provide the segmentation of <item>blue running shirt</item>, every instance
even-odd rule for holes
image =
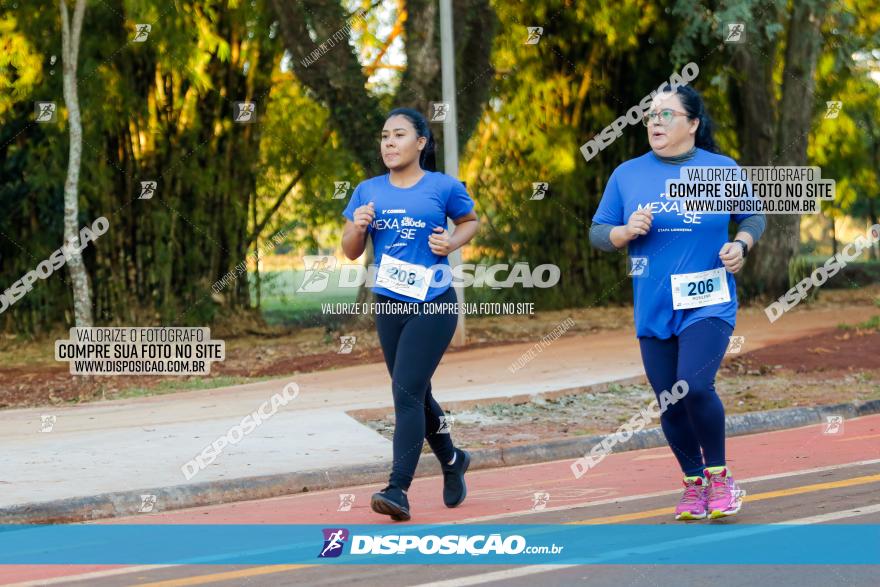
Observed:
[[[375,217],[367,232],[373,240],[374,252],[374,267],[378,265],[384,253],[406,262],[430,267],[436,264],[450,265],[447,258],[433,253],[430,248],[428,239],[436,226],[447,228],[447,217],[457,219],[469,213],[475,204],[460,181],[443,173],[426,171],[424,175],[414,186],[406,188],[395,187],[389,180],[389,174],[374,177],[360,183],[355,189],[343,214],[348,220],[352,220],[355,209],[372,201],[375,209]],[[373,286],[373,292],[408,302],[419,302],[416,298],[409,297],[378,286]],[[429,301],[444,293],[450,286],[449,282],[436,287],[432,284],[428,291],[424,301]]]
[[[698,272],[723,267],[718,252],[728,240],[728,228],[731,218],[738,223],[754,214],[710,214],[684,211],[683,200],[666,200],[665,185],[666,179],[678,179],[683,165],[665,163],[650,151],[644,155],[627,161],[618,166],[610,177],[593,221],[618,226],[626,224],[631,214],[639,208],[650,207],[653,214],[653,222],[649,233],[630,242],[628,246],[628,256],[648,258],[643,275],[633,278],[636,336],[663,339],[679,335],[685,328],[704,318],[717,317],[735,327],[737,303],[734,275],[725,271],[731,298],[729,302],[688,309],[673,310],[671,275]],[[737,166],[736,162],[728,157],[698,148],[696,154],[684,166]]]

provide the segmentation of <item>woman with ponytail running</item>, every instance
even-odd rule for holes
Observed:
[[[434,170],[433,139],[425,118],[414,109],[398,108],[389,113],[381,133],[381,155],[389,173],[363,181],[356,188],[343,214],[346,218],[342,245],[347,258],[354,260],[364,252],[368,235],[372,238],[376,273],[373,289],[377,299],[376,328],[391,379],[395,416],[392,469],[388,486],[372,496],[371,509],[399,521],[409,520],[411,516],[407,495],[425,439],[440,462],[444,478],[443,499],[446,507],[457,507],[466,497],[464,475],[470,463],[470,454],[453,445],[442,410],[432,396],[431,378],[452,338],[457,324],[456,295],[446,278],[438,285],[436,275],[448,267],[448,255],[471,240],[479,228],[473,202],[460,181]],[[457,227],[451,235],[446,231],[448,216]]]
[[[684,474],[684,492],[675,510],[676,519],[683,520],[726,517],[739,512],[744,492],[735,483],[725,457],[725,417],[722,403],[715,390],[715,377],[734,329],[737,309],[735,274],[742,268],[747,255],[763,233],[765,221],[761,214],[702,214],[685,210],[682,200],[666,199],[665,181],[679,178],[683,166],[737,166],[735,161],[719,153],[713,137],[712,124],[699,93],[688,86],[679,86],[673,91],[657,95],[644,119],[651,151],[617,166],[609,180],[590,229],[591,245],[608,252],[628,247],[633,277],[635,326],[647,379],[657,395],[682,380],[687,384],[683,399],[669,406],[660,417],[662,430]],[[727,241],[730,219],[739,225],[733,240]]]

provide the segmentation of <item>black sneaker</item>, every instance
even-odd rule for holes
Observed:
[[[461,449],[455,449],[457,455],[452,465],[442,464],[442,468],[444,479],[443,499],[446,506],[452,508],[461,504],[465,499],[467,492],[464,475],[468,468],[470,463],[470,457],[469,453]]]
[[[410,520],[409,504],[406,494],[401,488],[390,484],[381,491],[373,494],[371,501],[371,507],[374,512],[382,514],[389,515],[394,521],[405,521]]]

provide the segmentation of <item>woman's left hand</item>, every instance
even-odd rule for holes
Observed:
[[[719,257],[728,272],[734,274],[740,271],[744,265],[743,248],[741,244],[737,242],[727,242],[722,247],[719,253]]]
[[[433,229],[434,234],[429,235],[429,247],[434,254],[441,256],[447,256],[452,250],[450,243],[450,236],[447,230],[441,226],[438,226]]]

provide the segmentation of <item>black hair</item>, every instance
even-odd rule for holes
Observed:
[[[720,150],[714,139],[714,124],[707,111],[703,100],[699,92],[687,85],[678,85],[675,91],[678,96],[687,115],[690,120],[699,119],[700,123],[697,130],[695,140],[695,146],[713,153],[720,153]]]
[[[386,121],[394,116],[402,116],[408,119],[414,127],[418,137],[427,137],[427,143],[420,153],[419,162],[421,168],[430,171],[436,171],[435,144],[433,134],[424,115],[418,111],[410,108],[395,108],[386,115]]]

